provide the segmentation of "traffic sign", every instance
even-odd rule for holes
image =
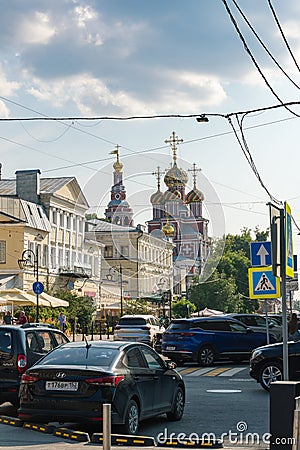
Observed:
[[[285,217],[286,223],[285,221],[286,235],[286,273],[287,277],[289,277],[293,278],[294,276],[294,268],[293,247],[292,226],[292,218],[291,209],[287,203],[285,203]]]
[[[268,266],[272,265],[272,255],[271,242],[251,242],[250,245],[251,265],[255,267],[264,266]]]
[[[278,298],[281,296],[280,289],[280,281],[279,277],[275,277],[272,273],[272,267],[267,267],[263,268],[248,268],[249,293],[250,298],[254,299],[258,298],[262,299],[267,298]]]
[[[43,283],[39,282],[34,282],[32,288],[33,286],[33,289],[34,293],[38,295],[42,293],[44,291],[44,287]]]

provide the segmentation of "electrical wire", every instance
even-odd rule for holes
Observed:
[[[271,0],[267,0],[267,2],[273,15],[275,21],[277,25],[288,51],[294,62],[296,67],[297,67],[298,71],[300,71],[300,68],[295,57],[287,40],[284,33],[278,18],[274,8],[272,4]]]
[[[224,5],[226,10],[235,29],[243,45],[246,52],[249,56],[257,70],[263,79],[266,85],[275,98],[279,101],[281,105],[285,107],[290,113],[298,117],[300,117],[300,115],[299,115],[289,108],[286,105],[283,101],[278,95],[273,88],[262,71],[260,67],[250,49],[242,33],[239,28],[237,23],[230,9],[226,0],[221,0]]]
[[[243,12],[238,4],[236,0],[232,0],[232,1],[245,21],[252,32],[256,38],[263,48],[267,53],[275,64],[281,71],[297,89],[300,89],[300,87],[288,74],[278,62],[276,59],[269,50],[260,37],[251,24],[249,20]]]

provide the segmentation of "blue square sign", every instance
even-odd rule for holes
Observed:
[[[253,242],[251,243],[250,244],[250,249],[251,265],[254,267],[271,266],[272,264],[272,251],[271,242]]]

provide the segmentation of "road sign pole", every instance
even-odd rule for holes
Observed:
[[[288,343],[287,314],[286,289],[286,239],[285,216],[285,209],[280,209],[280,261],[281,283],[282,307],[282,320],[283,342],[283,380],[288,382],[289,378],[288,355]]]
[[[270,342],[269,329],[268,312],[268,299],[265,299],[264,302],[265,311],[266,325],[267,340],[267,344],[271,343]]]

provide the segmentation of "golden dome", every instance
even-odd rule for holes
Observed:
[[[122,172],[123,166],[123,165],[119,160],[117,161],[113,164],[113,169],[114,167],[115,172]]]
[[[189,204],[193,202],[202,202],[204,199],[204,195],[201,191],[194,187],[186,196],[186,203]]]
[[[169,190],[164,193],[164,197],[163,198],[164,202],[176,201],[180,201],[182,197],[180,192],[178,190],[172,191]]]
[[[171,224],[167,221],[165,225],[162,227],[162,231],[165,235],[167,237],[173,237],[175,234],[175,229],[172,224]]]
[[[185,186],[188,181],[188,176],[186,172],[182,169],[178,167],[176,162],[174,162],[173,166],[167,172],[164,178],[165,183],[168,187],[168,188],[181,186]]]

